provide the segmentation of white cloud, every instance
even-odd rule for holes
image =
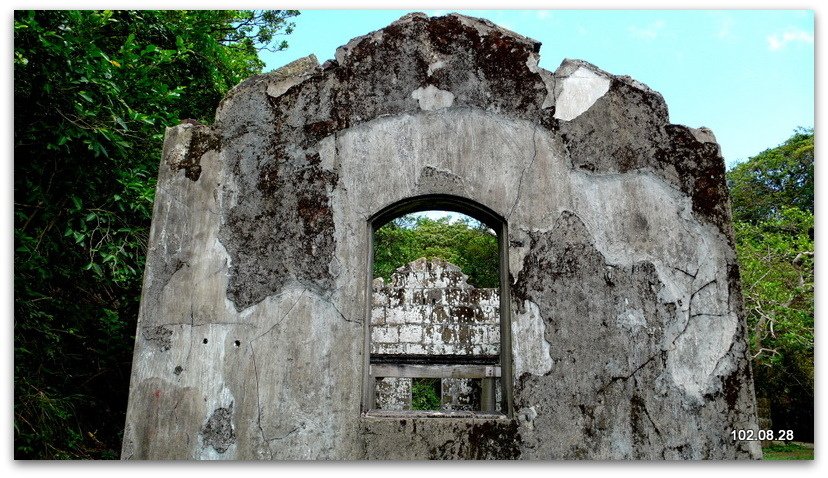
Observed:
[[[629,31],[632,35],[632,36],[640,39],[651,40],[656,38],[666,25],[664,21],[658,20],[644,27],[633,26],[629,27]]]
[[[550,11],[548,10],[538,10],[536,13],[537,18],[540,20],[545,20],[550,15]]]
[[[716,36],[722,39],[728,38],[732,36],[732,32],[733,22],[732,18],[728,17],[724,17],[719,20],[718,29]]]
[[[792,29],[780,34],[773,34],[768,36],[767,39],[768,46],[771,51],[778,51],[784,48],[788,43],[795,42],[799,42],[809,44],[814,44],[814,37],[812,33],[809,33],[803,30],[796,30]]]

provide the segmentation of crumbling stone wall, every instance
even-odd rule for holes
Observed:
[[[554,73],[538,67],[539,43],[484,21],[455,14],[433,18],[413,13],[379,31],[352,40],[321,66],[313,56],[239,84],[222,100],[212,126],[183,124],[167,130],[158,181],[136,340],[122,457],[137,459],[350,459],[380,458],[667,459],[758,458],[761,454],[758,442],[733,442],[732,429],[756,429],[756,411],[722,156],[711,131],[671,124],[663,97],[636,80],[611,74],[583,61],[565,59]],[[364,413],[362,396],[370,334],[369,221],[380,211],[398,202],[435,193],[462,198],[491,210],[506,224],[507,302],[514,409],[503,416],[477,419],[390,417]]]
[[[500,352],[500,333],[499,290],[494,288],[477,288],[467,283],[468,277],[455,265],[446,261],[421,258],[397,269],[392,275],[387,286],[381,277],[373,281],[370,354],[418,356],[487,356],[497,358]],[[453,378],[442,378],[441,385],[441,410],[480,410],[480,380]],[[389,410],[411,410],[412,379],[384,377],[377,385],[377,408]]]
[[[467,283],[467,278],[456,265],[443,261],[420,259],[398,269],[392,276],[389,284],[385,285],[382,278],[374,280],[371,319],[371,353],[378,354],[435,355],[482,355],[497,356],[500,352],[499,291],[493,288],[476,288]]]

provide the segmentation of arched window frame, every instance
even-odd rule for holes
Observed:
[[[443,210],[464,214],[481,222],[497,233],[499,257],[500,329],[500,368],[501,406],[499,413],[508,417],[513,415],[512,376],[511,312],[508,248],[508,225],[505,219],[488,207],[469,199],[457,196],[432,194],[412,197],[401,200],[384,208],[370,217],[367,222],[367,268],[365,275],[365,304],[364,327],[362,413],[375,413],[375,384],[371,374],[371,312],[373,288],[374,240],[376,230],[395,218],[408,214],[431,210]]]

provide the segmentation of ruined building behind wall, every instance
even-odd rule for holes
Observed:
[[[182,125],[167,130],[158,184],[138,327],[122,456],[128,459],[724,459],[760,457],[759,443],[732,441],[731,430],[756,429],[755,405],[723,162],[711,131],[670,124],[664,98],[632,78],[612,75],[582,61],[566,60],[553,73],[538,67],[540,44],[483,20],[455,15],[434,18],[415,13],[337,49],[335,59],[319,65],[312,56],[239,84],[220,102],[214,126]],[[494,229],[500,242],[499,341],[497,354],[460,363],[444,363],[427,353],[422,362],[372,352],[372,230],[397,215],[436,207],[467,213]],[[497,384],[497,402],[458,414],[376,409],[378,370],[387,375],[449,374]]]
[[[468,278],[456,265],[437,259],[421,258],[397,269],[388,285],[380,278],[374,280],[372,296],[370,352],[374,368],[390,373],[410,363],[419,368],[418,375],[432,373],[427,377],[384,377],[378,370],[369,374],[377,378],[375,398],[367,408],[382,410],[412,410],[412,385],[420,378],[435,380],[441,411],[493,411],[502,409],[502,393],[495,376],[500,354],[500,308],[499,291],[495,288],[477,288],[467,283]],[[465,371],[473,370],[475,366],[490,366],[491,377],[462,378],[448,375],[461,373],[464,368],[458,364],[474,364]]]

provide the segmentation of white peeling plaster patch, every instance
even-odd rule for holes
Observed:
[[[332,134],[327,136],[318,142],[318,149],[321,162],[320,167],[326,171],[333,171],[336,167],[336,134]]]
[[[616,318],[616,325],[621,328],[629,331],[630,333],[634,333],[642,327],[646,325],[646,320],[642,309],[627,307],[628,303],[628,299],[624,299],[625,307],[618,314]]]
[[[567,121],[574,119],[589,109],[596,101],[608,92],[610,84],[610,80],[584,67],[580,67],[569,76],[562,80],[562,86],[561,91],[556,100],[555,118]]]
[[[691,292],[689,276],[673,268],[682,269],[695,276],[701,262],[715,255],[704,238],[704,233],[692,217],[690,199],[665,184],[662,180],[648,173],[625,177],[617,175],[600,175],[578,172],[571,176],[574,208],[594,239],[596,247],[609,264],[627,266],[644,261],[653,262],[666,290],[662,292],[664,300],[671,302],[684,298]],[[647,224],[643,230],[635,225],[643,221]]]
[[[435,62],[430,64],[427,71],[427,75],[430,76],[434,73],[433,72],[444,67],[445,63],[441,60],[439,60]]]
[[[534,421],[538,414],[534,406],[531,406],[520,409],[517,414],[521,422],[530,430],[534,429]]]
[[[304,81],[305,77],[299,76],[293,76],[284,80],[271,83],[270,82],[267,86],[266,92],[269,97],[277,98],[283,94],[289,89],[294,86]]]
[[[509,259],[509,268],[515,284],[517,282],[519,274],[523,267],[524,260],[530,249],[531,238],[525,231],[519,230],[515,230],[510,233],[510,245],[508,257]],[[521,244],[518,246],[515,244]]]
[[[551,107],[555,105],[554,87],[555,83],[555,78],[553,73],[549,71],[539,67],[539,73],[544,83],[547,90],[547,94],[541,107],[542,109],[546,109]]]
[[[526,372],[536,375],[543,375],[549,372],[554,364],[550,355],[550,346],[544,337],[545,326],[538,307],[534,302],[527,300],[524,303],[524,313],[515,314],[512,322],[513,346],[512,354],[514,358],[514,376],[519,377]]]
[[[690,396],[699,399],[711,384],[711,377],[718,363],[727,353],[732,343],[738,319],[728,308],[727,272],[717,265],[732,259],[726,240],[715,226],[700,223],[692,217],[690,199],[649,173],[625,177],[614,174],[602,175],[576,172],[571,177],[575,213],[581,218],[594,240],[595,247],[611,265],[628,266],[645,261],[655,264],[657,274],[664,287],[657,292],[660,301],[677,303],[676,315],[664,330],[664,350],[668,351],[667,369],[675,384]],[[647,224],[646,232],[638,230],[634,225],[642,220]],[[621,317],[616,323],[627,323],[631,317]],[[619,314],[625,314],[624,308],[620,308]]]
[[[188,151],[194,126],[191,124],[181,124],[175,126],[166,128],[164,146],[165,162],[168,164],[177,164],[182,162],[185,158]]]
[[[535,73],[539,72],[538,71],[538,67],[539,57],[536,55],[529,55],[526,62],[526,65],[530,72]]]
[[[634,457],[632,446],[633,440],[630,434],[630,428],[626,427],[612,427],[611,435],[609,440],[612,459],[628,459]]]
[[[736,319],[732,316],[720,316],[698,315],[689,318],[688,326],[675,342],[675,348],[668,352],[667,369],[674,382],[678,385],[689,395],[701,403],[703,399],[702,395],[708,389],[710,376],[714,373],[720,360],[725,354],[733,340],[736,327]]]
[[[449,91],[442,90],[437,88],[433,85],[429,85],[425,88],[420,87],[411,93],[411,97],[418,100],[419,106],[422,110],[429,111],[451,107],[455,98],[454,94]]]
[[[555,78],[553,73],[545,69],[538,67],[539,57],[536,55],[529,55],[526,62],[526,65],[530,72],[539,74],[547,90],[547,94],[542,105],[542,109],[549,108],[555,104],[554,91]]]
[[[218,192],[218,200],[217,204],[220,211],[230,210],[238,205],[238,193],[239,187],[236,175],[232,174],[224,174],[224,171],[221,177],[226,178],[221,186],[219,186],[220,190]],[[222,167],[227,167],[224,165],[229,165],[230,161],[224,161],[222,157]],[[222,217],[222,221],[224,221],[224,217]]]

